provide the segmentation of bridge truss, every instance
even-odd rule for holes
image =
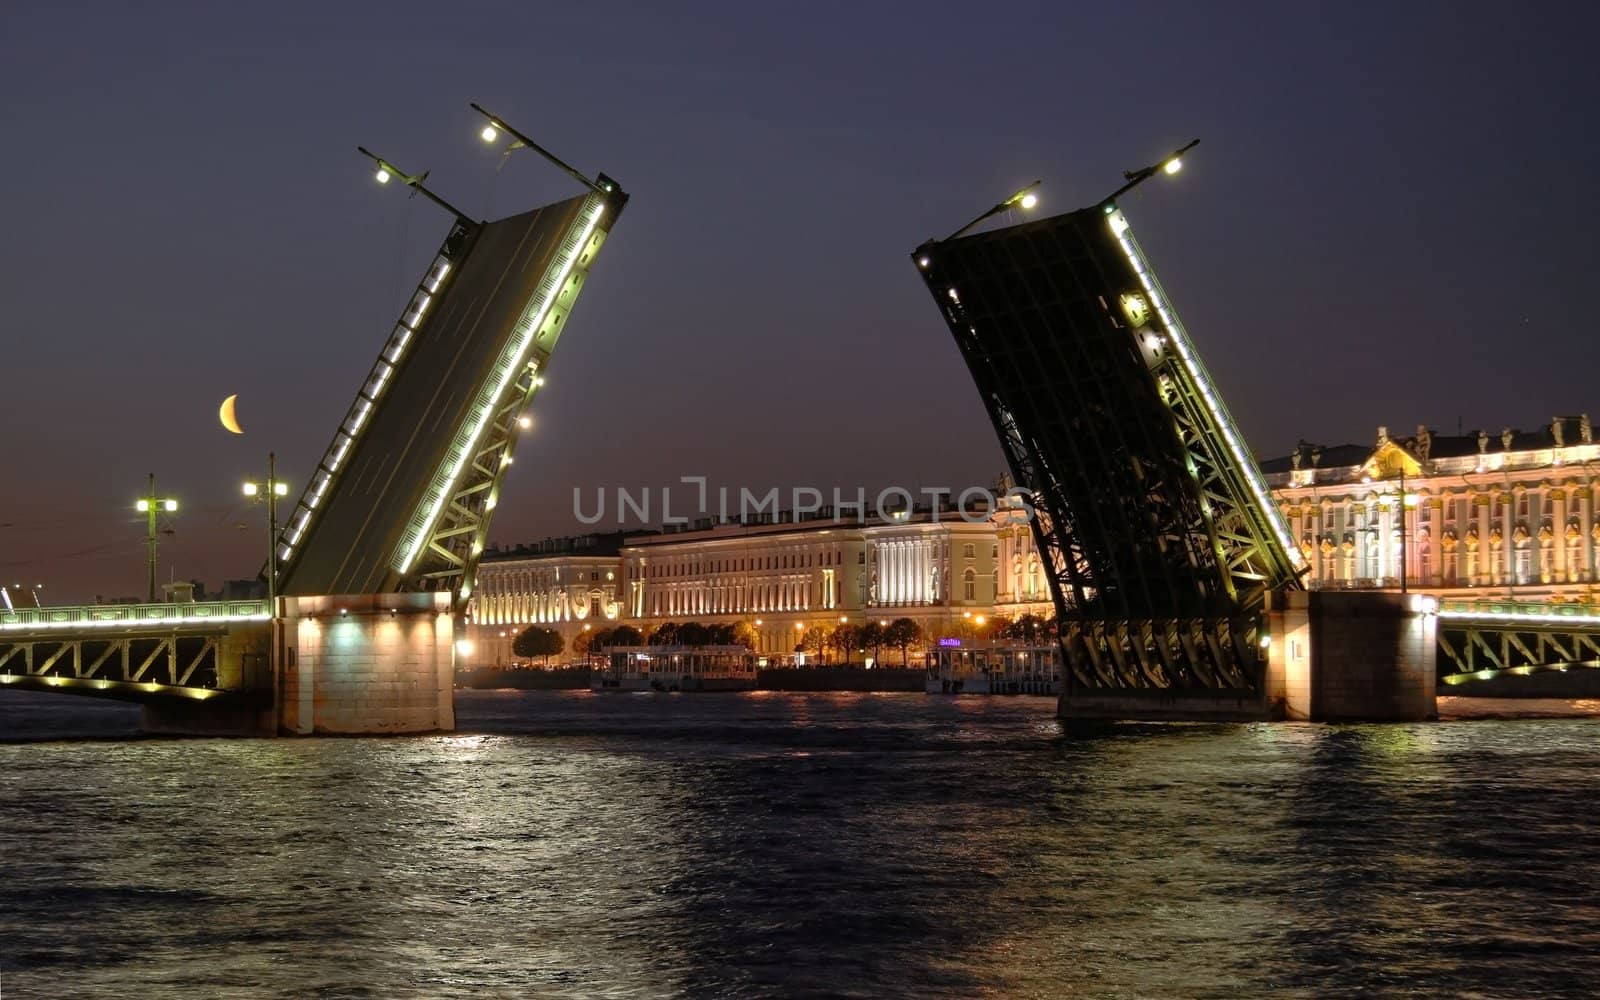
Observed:
[[[281,593],[292,595],[414,591],[451,592],[458,611],[469,597],[501,485],[512,462],[523,412],[540,386],[552,352],[611,226],[628,197],[602,174],[589,193],[494,222],[475,222],[459,215],[407,304],[277,541]]]
[[[976,383],[1018,485],[1032,492],[1033,530],[1061,623],[1068,687],[1099,692],[1200,691],[1258,698],[1264,687],[1263,620],[1268,591],[1298,587],[1303,558],[1207,371],[1117,206],[1110,201],[1069,214],[924,244],[912,255]]]
[[[175,697],[201,700],[258,686],[269,669],[264,642],[269,619],[266,601],[187,603],[18,609],[0,614],[0,685],[135,700]],[[254,627],[261,635],[260,648],[250,652],[238,637]]]
[[[1546,670],[1564,670],[1572,668],[1600,668],[1600,611],[1591,606],[1550,604],[1542,602],[1497,602],[1445,601],[1438,610],[1439,682],[1447,687],[1475,680],[1490,680],[1503,675],[1522,676]]]

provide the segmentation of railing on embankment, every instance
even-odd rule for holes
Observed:
[[[270,613],[266,600],[191,603],[71,606],[0,611],[0,686],[144,701],[176,697],[203,700],[223,694],[266,689],[270,683]]]

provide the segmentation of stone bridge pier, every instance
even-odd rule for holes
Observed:
[[[279,658],[278,729],[289,734],[344,734],[415,733],[453,730],[454,630],[449,593],[392,593],[380,594],[287,597],[280,599],[282,647]]]
[[[1271,642],[1268,659],[1268,695],[1284,719],[1313,721],[1416,721],[1436,718],[1437,602],[1429,596],[1388,592],[1292,591],[1272,595],[1269,616]]]
[[[276,622],[252,622],[235,628],[219,645],[218,685],[228,696],[204,701],[181,699],[150,700],[143,707],[144,731],[172,735],[223,735],[404,734],[453,730],[454,626],[448,593],[391,593],[280,597]]]

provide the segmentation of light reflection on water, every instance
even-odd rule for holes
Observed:
[[[1045,699],[802,694],[660,696],[469,692],[458,703],[464,733],[424,738],[248,741],[65,741],[0,744],[0,971],[6,996],[408,997],[933,996],[1545,995],[1589,995],[1600,968],[1600,882],[1591,863],[1600,848],[1600,723],[1583,719],[1366,727],[1284,726],[1133,727],[1090,738],[1063,738]],[[74,699],[0,698],[0,735],[126,731],[133,719]]]

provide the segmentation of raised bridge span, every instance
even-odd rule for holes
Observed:
[[[410,731],[453,728],[453,624],[469,598],[501,484],[512,463],[520,417],[532,401],[583,286],[629,196],[604,173],[590,179],[493,114],[473,104],[486,120],[483,136],[543,155],[584,187],[576,196],[494,221],[472,220],[389,162],[376,157],[378,181],[397,179],[447,210],[453,217],[442,242],[387,334],[339,427],[277,535],[265,576],[274,590],[269,601],[6,610],[0,613],[0,684],[131,699],[147,703],[146,725],[201,731]]]
[[[990,217],[1027,207],[1032,189],[1023,189],[950,236],[918,245],[911,257],[974,380],[1016,483],[1032,493],[1032,530],[1056,609],[1064,671],[1063,715],[1107,718],[1425,717],[1432,713],[1436,678],[1595,663],[1600,614],[1547,606],[1481,607],[1419,595],[1306,593],[1304,558],[1198,350],[1135,237],[1118,199],[1152,176],[1176,173],[1190,144],[1162,161],[1126,175],[1126,184],[1101,202],[1063,214],[973,232]]]

